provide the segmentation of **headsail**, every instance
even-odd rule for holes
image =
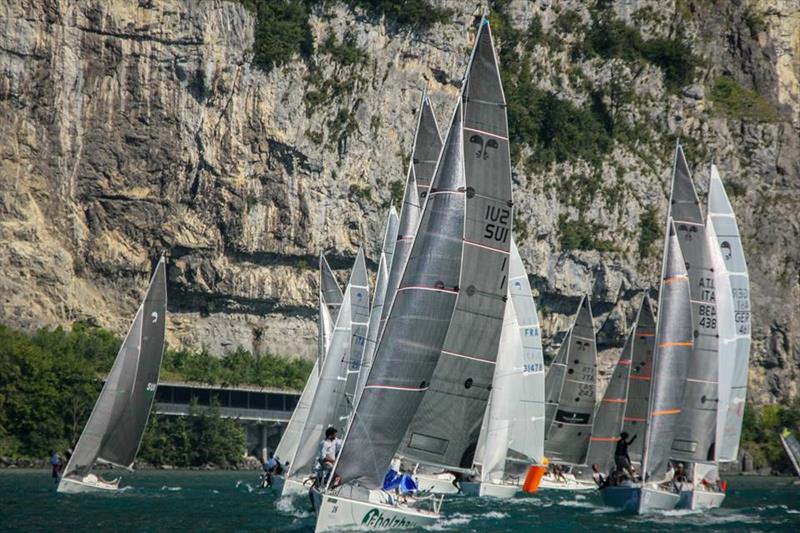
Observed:
[[[629,454],[633,462],[641,464],[645,438],[645,431],[648,413],[653,365],[653,356],[655,349],[655,319],[649,297],[645,294],[638,312],[633,342],[626,408],[625,409],[623,430],[629,434],[629,438],[637,437],[629,449]]]
[[[366,382],[366,378],[371,364],[378,339],[383,308],[389,303],[385,301],[387,294],[388,275],[392,265],[395,245],[397,241],[398,224],[399,222],[396,210],[392,205],[385,224],[381,255],[379,263],[375,289],[369,319],[369,324],[367,330],[366,342],[360,368],[355,394],[355,399],[359,397]]]
[[[510,238],[511,205],[510,162],[505,114],[488,23],[482,22],[462,96],[456,108],[444,148],[440,157],[415,240],[378,346],[369,376],[336,466],[336,471],[344,482],[359,480],[367,486],[378,486],[429,388],[436,384],[437,392],[444,392],[451,385],[434,374],[444,346],[452,356],[481,366],[492,367],[499,339],[507,277],[507,255],[496,250],[507,250]],[[436,433],[420,433],[407,443],[435,455],[435,464],[442,455],[465,455],[459,447],[475,445],[492,372],[475,368],[474,377],[459,367],[449,377],[458,380],[458,388],[476,397],[457,422],[474,427],[474,436],[463,437],[453,427],[436,428]],[[481,116],[480,127],[487,136],[487,150],[465,159],[465,127],[475,128],[475,116]],[[470,344],[469,351],[479,350],[475,361],[457,341]],[[448,422],[455,417],[448,411],[446,416],[437,418],[436,423]],[[492,66],[494,79],[486,79],[486,66]],[[455,440],[451,448],[446,440],[451,438]],[[461,328],[469,330],[471,335],[465,336]],[[494,139],[501,128],[503,135]]]
[[[800,443],[797,439],[788,429],[784,429],[780,436],[781,441],[788,456],[794,468],[796,475],[800,477]]]
[[[492,380],[506,302],[512,214],[511,169],[505,101],[488,21],[484,19],[478,33],[462,91],[463,119],[462,149],[466,202],[463,232],[463,251],[457,300],[446,338],[427,392],[409,428],[399,453],[420,462],[452,468],[471,469]],[[432,187],[427,202],[435,195],[456,192]]]
[[[689,280],[674,225],[671,218],[666,238],[659,296],[659,309],[656,328],[656,350],[653,357],[653,367],[643,463],[641,467],[648,480],[659,481],[664,478],[671,454],[671,446],[681,415],[688,368],[693,348],[693,331]]]
[[[320,371],[319,382],[299,440],[299,444],[286,475],[291,477],[307,475],[312,470],[316,457],[318,446],[324,435],[325,428],[332,426],[339,428],[345,427],[352,410],[351,404],[358,368],[351,368],[351,362],[355,356],[360,362],[360,353],[363,348],[368,310],[367,274],[363,251],[361,249],[356,258],[337,319],[329,349]]]
[[[330,344],[330,340],[333,333],[333,328],[336,321],[343,297],[341,290],[335,277],[324,255],[320,253],[319,261],[320,277],[319,304],[318,333],[317,370],[321,368],[325,355]]]
[[[746,397],[751,338],[750,311],[750,282],[742,243],[735,216],[716,167],[712,164],[708,201],[708,210],[709,226],[713,226],[727,275],[734,321],[734,336],[735,356],[730,375],[726,377],[729,381],[727,409],[721,410],[722,430],[717,442],[719,461],[733,461],[737,459]],[[720,350],[730,345],[730,339],[721,342]],[[719,288],[717,294],[718,302],[721,296]],[[720,380],[722,388],[722,375]]]
[[[574,324],[565,340],[566,347],[566,371],[558,402],[545,443],[545,453],[553,461],[569,464],[584,464],[589,441],[596,402],[596,370],[597,366],[596,343],[589,298],[585,296],[582,300]]]
[[[131,470],[139,448],[155,395],[163,352],[166,320],[166,273],[165,260],[163,255],[157,265],[144,300],[139,308],[71,458],[64,472],[64,476],[76,475],[83,476],[88,474],[96,462],[103,462]]]
[[[676,151],[669,215],[673,221],[690,282],[694,341],[693,350],[688,370],[686,387],[680,422],[672,446],[671,458],[693,462],[712,462],[716,460],[715,448],[717,411],[719,397],[718,384],[718,338],[716,303],[711,257],[701,208],[682,148],[678,144]]]
[[[570,328],[555,357],[547,369],[545,380],[545,392],[546,396],[545,405],[545,422],[544,433],[545,441],[549,436],[549,432],[558,407],[561,392],[566,374],[567,366],[568,350],[571,328]]]

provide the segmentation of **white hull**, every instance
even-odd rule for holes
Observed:
[[[555,479],[555,477],[548,474],[541,478],[538,490],[561,490],[577,492],[596,490],[597,486],[593,481],[585,481],[576,479],[574,475],[570,474],[565,474],[566,482]]]
[[[451,474],[440,474],[436,475],[428,474],[417,474],[415,477],[419,490],[430,492],[434,494],[457,494],[458,492],[457,488],[453,485],[454,476]]]
[[[314,488],[311,492],[317,517],[315,533],[347,529],[380,530],[419,529],[431,526],[439,519],[439,513],[388,504],[356,500],[327,493],[320,493]]]
[[[644,487],[638,485],[634,486],[619,486],[607,487],[599,491],[603,500],[604,505],[620,509],[627,512],[639,514],[646,514],[651,512],[675,509],[680,499],[680,494],[674,492],[661,490],[652,486]]]
[[[119,479],[109,482],[103,481],[93,474],[89,474],[85,478],[81,479],[70,477],[62,477],[57,488],[57,492],[70,494],[85,493],[112,493],[119,490]]]
[[[718,508],[721,506],[725,498],[725,493],[721,492],[715,492],[703,490],[687,490],[681,492],[679,502],[676,508],[680,509],[697,510],[704,510]]]
[[[498,484],[486,482],[464,482],[462,485],[464,494],[468,496],[489,497],[501,499],[507,499],[512,498],[522,490],[521,486],[514,484],[508,484],[502,483]]]

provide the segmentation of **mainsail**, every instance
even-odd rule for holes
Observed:
[[[622,429],[627,397],[627,393],[632,357],[633,347],[636,336],[636,327],[634,326],[627,339],[600,404],[597,409],[591,431],[591,435],[586,458],[586,464],[591,465],[597,464],[601,472],[609,472],[612,466],[615,447]]]
[[[713,267],[701,208],[682,148],[678,144],[676,151],[669,216],[673,221],[690,282],[694,344],[689,366],[681,418],[672,446],[671,458],[691,462],[712,462],[716,460],[715,448],[718,400],[718,331]]]
[[[139,448],[155,395],[164,346],[166,310],[166,275],[165,260],[163,255],[157,265],[144,300],[138,310],[75,449],[64,471],[64,476],[87,476],[96,462],[108,463],[130,470]]]
[[[655,349],[655,319],[649,297],[644,295],[637,317],[635,333],[633,340],[627,398],[627,402],[625,407],[623,431],[629,434],[629,438],[637,437],[629,448],[629,454],[633,462],[641,464],[645,438],[645,433],[650,397],[653,356]]]
[[[395,208],[392,206],[387,217],[384,230],[384,236],[372,304],[363,355],[360,365],[360,369],[354,397],[358,399],[365,384],[376,346],[380,329],[380,319],[386,303],[387,288],[389,273],[393,260],[394,249],[396,244],[399,220]]]
[[[441,356],[462,360],[481,367],[451,368],[450,380],[457,380],[459,389],[476,398],[466,411],[427,412],[437,417],[435,432],[412,434],[410,445],[432,454],[437,464],[442,456],[464,455],[462,448],[476,442],[501,329],[507,278],[507,252],[510,240],[511,202],[510,162],[504,104],[488,23],[484,20],[479,31],[462,94],[457,105],[406,266],[376,351],[374,361],[335,468],[344,483],[356,480],[367,486],[380,486],[391,459],[430,388],[446,394],[451,384],[434,374]],[[465,158],[465,145],[472,137],[480,137],[483,148]],[[474,437],[459,434],[462,424],[474,427]],[[453,418],[459,427],[450,427]],[[483,136],[473,132],[479,128]]]
[[[565,373],[558,401],[545,441],[545,454],[553,461],[566,464],[584,464],[589,441],[596,402],[596,373],[597,361],[595,336],[589,298],[583,297],[575,321],[565,340]]]
[[[423,94],[415,133],[412,159],[408,170],[395,247],[387,287],[385,301],[381,317],[381,333],[389,312],[394,297],[407,263],[420,220],[424,196],[419,193],[418,182],[424,184],[425,197],[435,169],[435,164],[442,147],[442,142],[429,98]],[[428,163],[433,156],[433,164]],[[435,149],[435,155],[430,154]]]
[[[505,99],[488,22],[484,21],[478,33],[462,91],[463,120],[462,149],[466,199],[461,272],[455,308],[436,368],[422,402],[410,426],[400,449],[401,454],[416,461],[448,468],[471,469],[492,381],[506,302],[512,213],[511,171]],[[432,187],[427,202],[435,195],[461,193]]]
[[[659,309],[656,328],[656,350],[653,356],[653,367],[644,454],[642,468],[647,480],[660,481],[666,473],[671,453],[671,446],[681,417],[687,373],[693,348],[693,330],[689,279],[673,221],[669,218],[668,233],[666,238],[659,296]]]
[[[327,351],[341,304],[343,297],[340,287],[324,255],[320,252],[319,263],[320,275],[319,300],[318,333],[317,370],[321,368],[323,360]]]
[[[720,420],[717,437],[718,457],[720,461],[737,461],[746,395],[751,341],[749,277],[742,244],[735,216],[716,167],[712,164],[708,200],[708,226],[713,227],[717,242],[711,244],[720,251],[725,271],[718,274],[725,276],[729,290],[723,291],[719,286],[716,293],[718,305],[729,309],[724,318],[719,314],[721,356],[730,363],[726,366],[720,366],[720,391],[725,394],[725,404],[720,406]]]
[[[340,428],[345,427],[351,412],[352,395],[355,389],[355,379],[358,374],[358,367],[353,368],[354,360],[360,361],[360,354],[363,349],[368,308],[367,272],[363,253],[361,249],[356,258],[337,319],[329,349],[320,371],[319,381],[299,441],[297,448],[287,473],[289,477],[303,476],[311,472],[315,462],[319,443],[323,438],[325,429],[330,426]]]
[[[342,301],[342,292],[324,256],[320,253],[320,285],[318,305],[319,309],[318,336],[319,342],[317,359],[307,380],[299,400],[275,451],[275,456],[284,461],[292,459],[296,452],[316,390],[319,380],[319,373],[334,330],[334,323]],[[329,298],[333,300],[332,306],[328,302]]]
[[[547,369],[545,380],[545,392],[546,396],[545,405],[545,430],[544,437],[546,441],[549,436],[549,431],[558,408],[559,400],[566,375],[569,340],[570,330],[559,348],[556,356]]]

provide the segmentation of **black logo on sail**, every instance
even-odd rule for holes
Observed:
[[[557,410],[555,417],[555,421],[560,422],[572,424],[587,424],[590,417],[590,413],[578,413],[561,410]]]

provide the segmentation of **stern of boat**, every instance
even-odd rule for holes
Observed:
[[[107,482],[92,474],[90,474],[84,478],[64,477],[60,479],[56,492],[68,494],[89,493],[112,493],[119,490],[119,479]]]
[[[312,489],[311,493],[317,517],[315,533],[338,530],[351,529],[389,530],[426,528],[434,524],[439,518],[439,513],[435,511],[428,511],[397,504],[378,503],[347,498],[331,493],[321,492],[317,489]]]

